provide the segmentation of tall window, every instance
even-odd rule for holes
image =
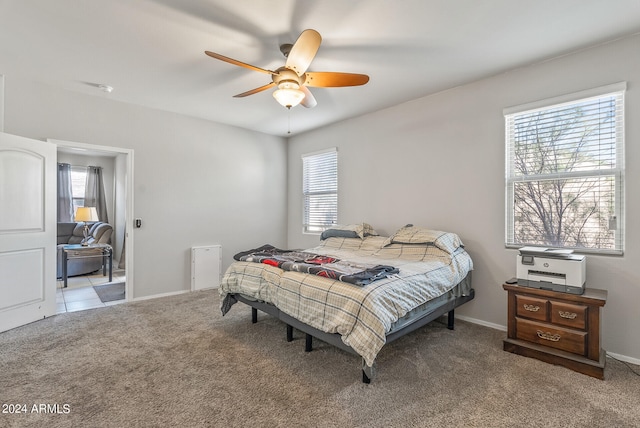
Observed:
[[[303,231],[309,233],[319,233],[337,223],[338,183],[337,149],[333,148],[326,151],[302,155],[303,165]]]
[[[541,246],[577,249],[581,251],[621,254],[624,248],[624,200],[624,96],[625,84],[617,84],[560,98],[505,110],[506,138],[506,246],[537,245]]]
[[[78,207],[84,206],[85,189],[87,172],[87,168],[83,166],[71,166],[71,178],[72,190],[73,210],[74,216]]]

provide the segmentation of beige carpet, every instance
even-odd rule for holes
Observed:
[[[285,325],[261,313],[258,324],[250,324],[250,308],[238,303],[227,316],[221,318],[216,291],[201,291],[195,293],[63,314],[0,334],[0,403],[6,411],[10,404],[26,405],[27,414],[0,413],[1,427],[250,427],[541,427],[637,427],[640,423],[640,378],[621,363],[608,358],[605,381],[502,351],[503,332],[457,320],[455,332],[436,322],[385,347],[377,358],[377,376],[370,385],[361,383],[360,358],[316,341],[314,352],[304,353],[304,336],[297,331],[293,343],[285,342]],[[45,405],[45,413],[33,413],[33,405]]]

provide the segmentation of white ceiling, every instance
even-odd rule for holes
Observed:
[[[0,71],[10,83],[11,76],[21,76],[77,92],[184,114],[275,135],[286,136],[289,125],[293,134],[408,101],[524,65],[534,63],[640,31],[640,0],[198,0],[0,0]],[[270,76],[210,58],[203,51],[210,50],[273,71],[285,62],[278,45],[295,41],[302,29],[315,28],[324,40],[308,71],[336,71],[368,74],[371,80],[366,86],[343,88],[311,88],[319,105],[314,108],[294,107],[289,113],[274,100],[270,90],[240,99],[231,96],[270,83]],[[115,89],[109,94],[99,91],[98,84],[108,84]]]

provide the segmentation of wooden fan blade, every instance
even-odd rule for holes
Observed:
[[[276,85],[272,82],[268,84],[251,90],[240,94],[234,95],[234,97],[244,97],[258,93],[268,89]]]
[[[268,70],[255,66],[233,59],[210,51],[205,51],[205,54],[213,58],[221,60],[228,63],[264,73],[273,75],[277,75],[278,73],[274,71]]]
[[[302,100],[300,104],[305,107],[308,108],[312,108],[316,106],[317,102],[315,98],[308,88],[305,86],[301,86],[300,89],[305,95],[304,99]]]
[[[302,76],[308,68],[316,54],[322,41],[320,34],[316,30],[308,29],[303,31],[292,47],[288,55],[286,63],[286,67],[292,69],[300,76]]]
[[[366,84],[369,80],[369,76],[363,74],[359,74],[335,72],[307,72],[305,75],[305,80],[304,85],[314,87],[334,87],[357,86]]]

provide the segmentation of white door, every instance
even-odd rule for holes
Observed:
[[[57,215],[56,202],[56,146],[51,143],[0,133],[0,332],[56,314],[56,219]]]

